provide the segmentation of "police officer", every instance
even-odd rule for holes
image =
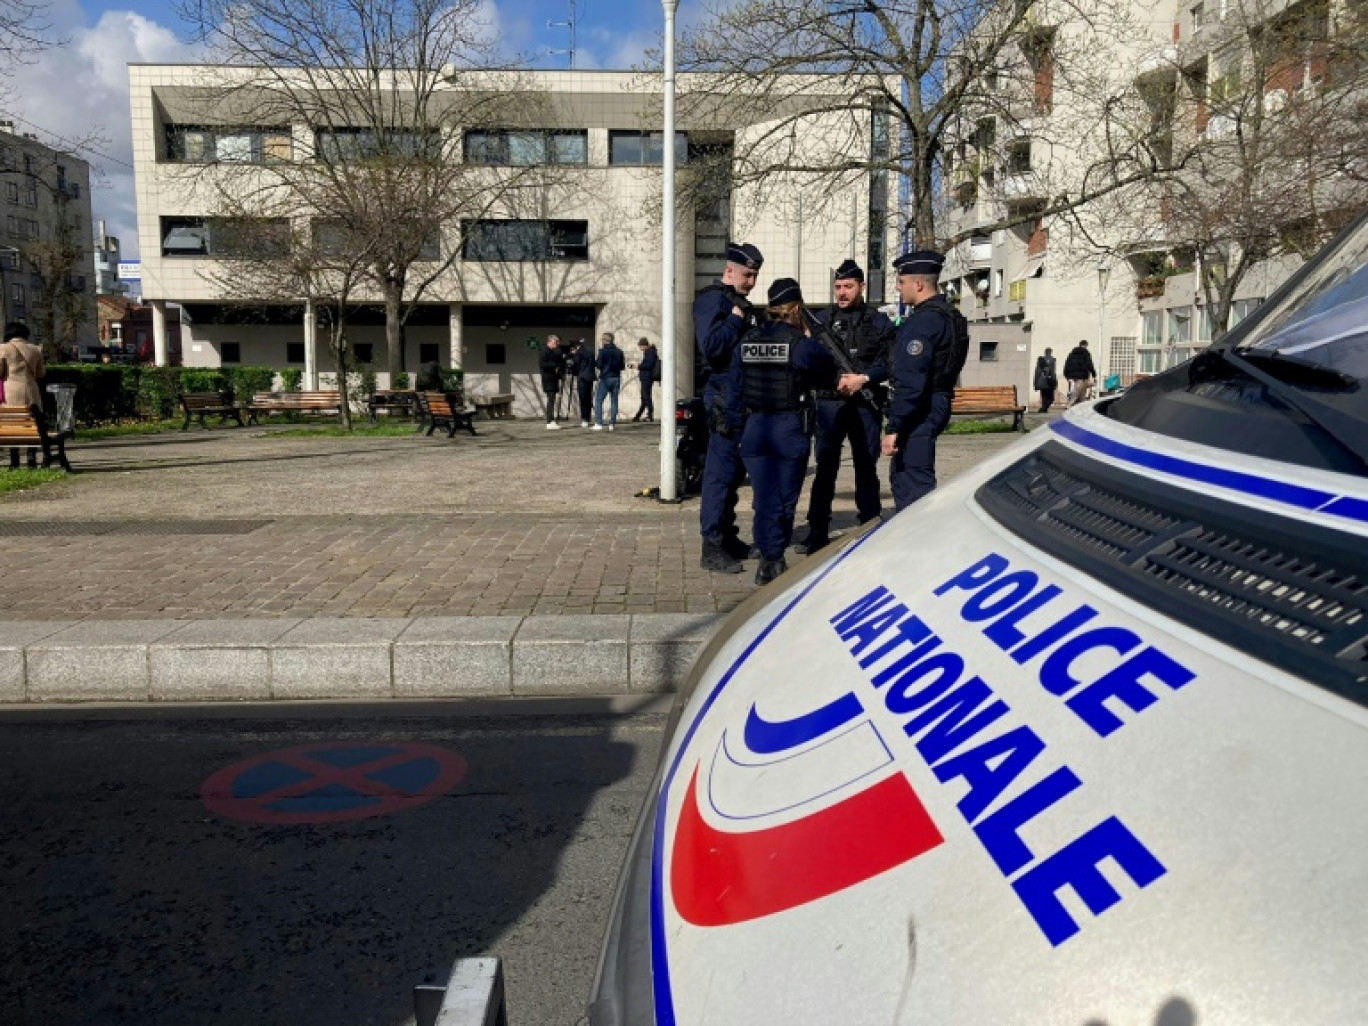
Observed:
[[[702,539],[702,568],[713,572],[740,573],[750,547],[739,539],[736,522],[737,493],[746,473],[738,447],[746,417],[740,398],[739,342],[742,336],[756,325],[756,318],[746,298],[753,289],[764,257],[754,245],[730,243],[727,248],[727,261],[721,278],[702,291],[695,300],[693,310],[698,369],[703,379],[702,394],[710,430],[702,484],[700,523]]]
[[[936,488],[935,440],[948,423],[954,387],[954,342],[952,310],[937,288],[944,257],[937,252],[925,250],[904,254],[895,261],[899,299],[913,307],[897,330],[892,349],[891,372],[893,384],[882,450],[890,459],[890,484],[898,512]]]
[[[859,393],[868,386],[880,386],[888,380],[887,353],[896,329],[885,315],[867,306],[864,299],[864,272],[854,260],[846,259],[834,275],[835,306],[818,317],[829,326],[860,374],[853,377],[852,388],[843,379],[841,391],[820,391],[816,394],[815,473],[807,512],[808,534],[799,551],[814,552],[828,544],[831,510],[844,440],[849,439],[855,476],[857,514],[861,524],[880,518],[881,504],[877,464],[881,449],[883,388],[868,388],[879,406],[874,406]]]
[[[797,281],[783,277],[769,286],[769,322],[747,333],[740,345],[741,393],[747,416],[740,447],[745,467],[750,476],[753,493],[753,533],[762,557],[754,581],[762,586],[787,570],[784,554],[792,536],[795,513],[807,467],[810,445],[808,424],[811,388],[834,389],[837,384],[837,365],[827,349],[808,336],[802,313],[802,295]]]

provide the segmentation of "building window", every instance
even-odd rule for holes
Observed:
[[[1010,175],[1022,175],[1031,172],[1031,139],[1016,139],[1008,146],[1007,151],[1005,172]]]
[[[173,162],[200,163],[270,163],[289,161],[292,155],[291,133],[289,127],[251,127],[245,128],[211,127],[173,124],[166,127],[166,160]]]
[[[241,363],[240,343],[232,342],[223,342],[220,348],[222,364],[237,364]]]
[[[20,255],[17,250],[9,249],[3,255],[4,266],[9,269],[17,271],[21,269],[21,260]]]
[[[23,223],[25,238],[32,240],[36,240],[40,238],[41,232],[39,223],[35,220],[31,219],[26,219]]]
[[[1186,345],[1191,341],[1192,319],[1192,308],[1188,306],[1170,308],[1168,312],[1167,335],[1166,342],[1173,345]]]
[[[1141,343],[1146,346],[1157,346],[1163,344],[1163,311],[1151,311],[1142,314],[1142,326]]]
[[[1229,319],[1229,328],[1233,328],[1253,313],[1263,302],[1262,298],[1234,300],[1231,305]]]
[[[419,347],[419,360],[420,364],[424,363],[437,362],[439,359],[439,345],[435,343],[421,343]]]
[[[353,343],[353,350],[354,356],[357,363],[368,365],[373,363],[373,344],[369,343]]]
[[[464,139],[465,159],[467,163],[494,166],[528,166],[548,164],[565,165],[587,165],[587,130],[535,130],[525,131],[503,130],[473,130],[466,133]]]
[[[11,287],[11,302],[16,305],[24,305],[26,302],[25,286],[21,284],[13,284]]]
[[[1009,301],[1016,302],[1025,302],[1027,291],[1027,280],[1023,278],[1010,283],[1008,287],[1008,295]]]
[[[502,262],[563,260],[584,262],[589,256],[587,221],[483,220],[463,223],[463,259],[469,261]]]
[[[20,200],[20,192],[18,182],[6,182],[6,198],[9,203],[17,205]]]
[[[162,217],[161,221],[162,255],[167,258],[210,256],[222,259],[273,258],[287,256],[290,250],[290,222],[284,218],[256,218],[220,219],[197,217]]]
[[[487,366],[493,366],[506,365],[507,361],[506,345],[502,343],[487,343],[485,349],[485,362]]]
[[[1110,342],[1110,358],[1109,367],[1112,374],[1119,375],[1123,383],[1127,384],[1131,383],[1134,377],[1136,368],[1136,339],[1132,337],[1113,336]]]
[[[36,186],[32,184],[28,184],[25,189],[24,201],[26,206],[30,208],[36,208],[38,204],[37,199],[37,191]]]
[[[413,158],[436,161],[442,157],[441,131],[435,129],[420,131],[396,130],[377,132],[371,129],[345,127],[321,129],[316,132],[315,151],[318,158],[328,163],[346,163],[388,157],[404,159]]]
[[[305,362],[304,342],[288,342],[286,345],[286,362],[294,364],[301,364]]]
[[[984,341],[980,343],[979,354],[980,362],[998,362],[998,343],[995,341]]]
[[[993,270],[993,297],[1001,297],[1003,293],[1004,279],[1004,271],[1000,269]]]
[[[21,230],[19,226],[19,219],[13,215],[8,215],[6,224],[7,226],[7,233],[12,237],[17,238],[21,236]]]
[[[613,166],[660,166],[663,162],[663,133],[615,130],[609,132],[609,164]],[[688,150],[687,133],[677,132],[675,138],[675,158],[678,165],[687,163]]]

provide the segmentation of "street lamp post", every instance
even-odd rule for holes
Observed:
[[[1097,361],[1100,366],[1106,359],[1106,369],[1110,371],[1109,353],[1104,357],[1105,294],[1106,285],[1111,267],[1104,257],[1097,265],[1099,292]],[[1101,394],[1101,382],[1098,382],[1097,394]]]
[[[664,43],[664,119],[662,148],[663,154],[661,340],[660,501],[673,502],[678,499],[675,450],[675,419],[677,395],[676,362],[675,239],[675,16],[679,0],[661,0],[665,20]]]

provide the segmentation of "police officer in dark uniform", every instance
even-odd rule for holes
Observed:
[[[807,514],[808,534],[799,551],[814,552],[828,544],[831,510],[844,440],[849,439],[855,480],[857,514],[861,524],[880,518],[881,503],[877,464],[882,445],[883,393],[882,384],[888,380],[888,351],[896,329],[888,317],[866,305],[864,298],[864,273],[856,262],[848,259],[834,273],[835,306],[818,317],[829,326],[860,373],[850,388],[843,379],[841,391],[823,391],[816,393],[815,472]],[[866,386],[878,404],[877,408],[859,394]]]
[[[737,492],[745,476],[739,445],[746,417],[740,396],[739,342],[757,323],[747,297],[754,287],[764,257],[754,245],[733,243],[727,246],[727,260],[722,277],[697,295],[693,308],[698,370],[703,379],[702,394],[709,424],[709,438],[702,485],[700,520],[703,570],[739,574],[750,547],[740,540],[736,525]]]
[[[896,260],[898,297],[913,308],[898,328],[893,344],[891,363],[892,390],[882,450],[890,459],[890,484],[898,512],[936,488],[935,461],[935,439],[948,424],[954,387],[954,345],[952,309],[937,288],[945,257],[933,251],[925,250],[905,254]]]
[[[802,315],[802,294],[795,279],[777,279],[769,288],[769,322],[747,333],[740,345],[741,392],[747,416],[740,447],[745,467],[750,476],[753,493],[753,533],[762,557],[754,580],[763,586],[787,570],[784,554],[792,536],[795,513],[807,467],[810,445],[811,389],[832,389],[837,385],[838,367],[827,349],[808,336]]]

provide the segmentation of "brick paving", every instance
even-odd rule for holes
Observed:
[[[481,437],[297,438],[257,429],[228,429],[73,444],[69,450],[78,473],[60,484],[0,498],[0,535],[7,535],[0,620],[194,618],[707,612],[731,610],[753,590],[752,573],[719,576],[699,570],[698,503],[667,506],[633,495],[659,478],[655,426],[622,425],[616,432],[547,431],[537,422],[480,423]],[[992,455],[1019,435],[946,436],[941,443],[940,473],[944,480]],[[836,527],[853,526],[853,481],[847,464],[838,485]],[[740,499],[748,534],[749,492]],[[218,533],[235,525],[244,533]]]

